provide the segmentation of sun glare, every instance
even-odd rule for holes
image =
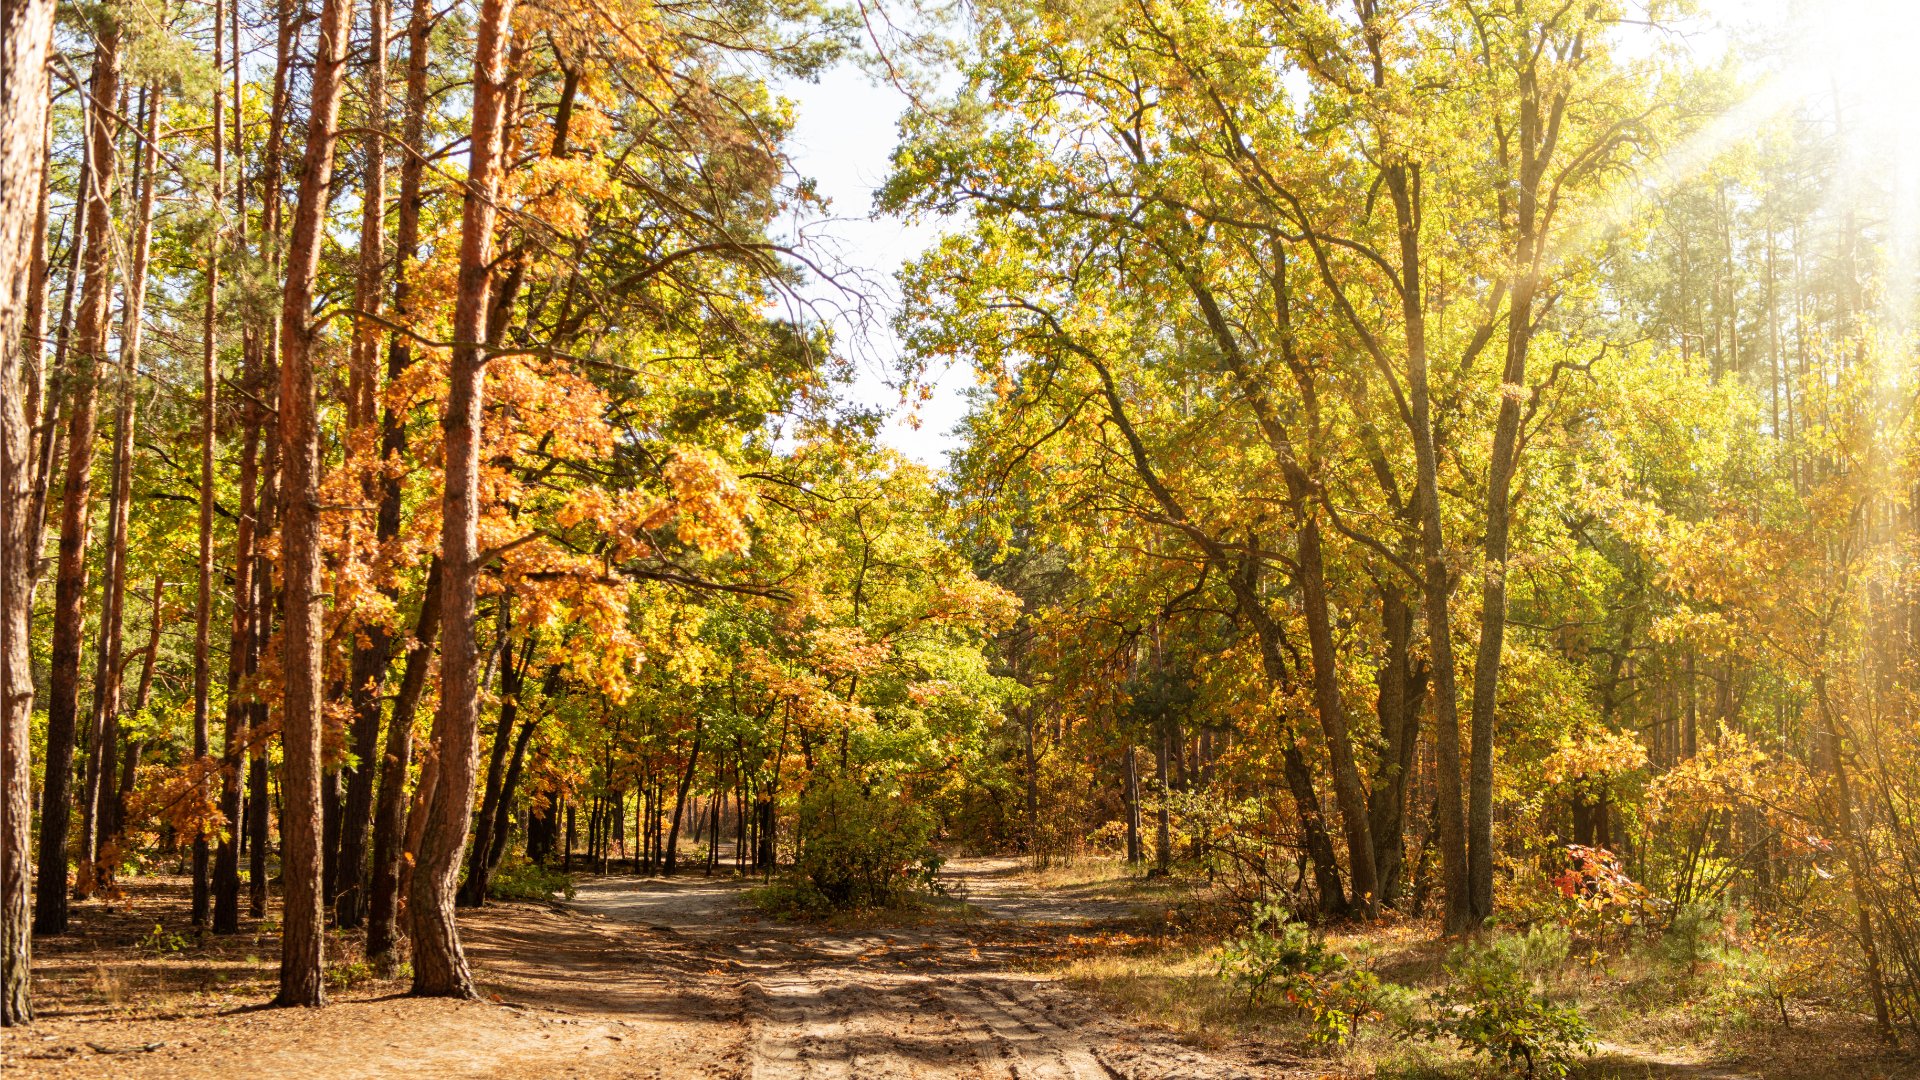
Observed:
[[[1831,205],[1843,208],[1874,202],[1889,208],[1883,235],[1890,272],[1883,283],[1882,312],[1896,326],[1910,325],[1916,267],[1920,269],[1920,59],[1920,3],[1915,0],[1719,0],[1709,12],[1731,30],[1760,43],[1759,55],[1772,57],[1749,97],[1693,142],[1694,157],[1705,158],[1742,137],[1751,127],[1790,110],[1834,133],[1843,162],[1838,181],[1825,195]]]

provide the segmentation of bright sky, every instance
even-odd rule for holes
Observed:
[[[892,411],[882,441],[914,460],[938,469],[958,442],[952,432],[966,410],[961,391],[973,383],[973,371],[958,367],[942,374],[931,400],[912,409],[901,406],[894,367],[901,348],[887,323],[899,307],[893,277],[900,266],[924,250],[938,234],[935,226],[909,227],[896,220],[871,218],[872,194],[885,177],[896,136],[896,121],[908,103],[898,90],[845,63],[813,83],[789,82],[781,91],[797,104],[798,118],[791,150],[797,171],[816,180],[820,193],[831,200],[833,220],[809,228],[862,283],[877,318],[856,327],[852,319],[841,319],[840,346],[858,359],[859,375],[853,392],[857,401]],[[1852,52],[1863,33],[1870,36],[1894,24],[1911,31],[1915,16],[1907,7],[1913,0],[1703,0],[1706,15],[1685,43],[1704,62],[1710,62],[1726,47],[1728,36],[1778,28],[1798,9],[1797,29],[1788,39],[1808,31],[1814,38],[1843,38]],[[827,309],[842,301],[834,289],[819,285],[812,294]]]
[[[871,217],[873,194],[886,177],[897,134],[896,122],[907,105],[906,97],[890,84],[879,83],[849,63],[827,72],[817,84],[790,82],[781,91],[798,106],[797,125],[789,148],[799,174],[815,179],[819,193],[831,201],[832,220],[809,228],[809,234],[821,238],[867,292],[876,317],[862,326],[844,318],[838,332],[841,348],[856,359],[859,372],[853,395],[861,403],[892,410],[881,441],[912,459],[933,468],[945,467],[947,452],[958,443],[951,433],[966,411],[961,391],[973,383],[972,370],[956,369],[942,374],[932,399],[911,410],[901,405],[895,368],[901,348],[888,323],[899,307],[894,273],[933,242],[939,233],[934,226],[909,226],[896,219]],[[826,310],[846,304],[839,291],[822,285],[808,293]]]

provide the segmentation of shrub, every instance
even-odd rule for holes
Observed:
[[[1286,910],[1276,904],[1256,904],[1249,932],[1226,943],[1215,956],[1220,977],[1245,995],[1249,1009],[1273,992],[1311,1019],[1313,1041],[1339,1046],[1349,1040],[1363,1021],[1380,1014],[1383,1003],[1396,988],[1383,984],[1372,972],[1356,969],[1345,956],[1327,947],[1323,939],[1303,923],[1289,921]]]
[[[1724,964],[1738,951],[1733,947],[1739,919],[1718,902],[1694,901],[1679,905],[1674,909],[1664,932],[1655,944],[1655,951],[1660,958],[1674,967],[1685,968],[1689,976],[1698,975],[1703,966]]]
[[[841,910],[897,906],[915,892],[936,891],[936,877],[943,860],[928,846],[933,824],[928,812],[900,798],[877,793],[843,775],[819,782],[801,796],[798,812],[800,843],[792,877],[793,888],[812,893],[814,897],[793,897],[793,907]]]
[[[575,888],[571,874],[525,862],[508,862],[499,867],[489,881],[488,893],[493,899],[550,902],[560,895],[571,900],[575,895]]]
[[[1577,1053],[1593,1053],[1593,1031],[1574,1006],[1557,1004],[1538,991],[1530,967],[1544,964],[1556,950],[1565,959],[1565,934],[1543,934],[1537,931],[1524,935],[1507,935],[1483,944],[1469,944],[1453,950],[1446,963],[1452,984],[1432,997],[1438,1017],[1422,1027],[1429,1038],[1450,1038],[1473,1053],[1481,1054],[1508,1067],[1523,1067],[1526,1076],[1566,1077]]]

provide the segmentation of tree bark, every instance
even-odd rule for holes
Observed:
[[[1415,615],[1398,585],[1390,581],[1381,585],[1381,617],[1387,655],[1378,677],[1377,713],[1381,732],[1381,754],[1369,800],[1382,903],[1395,907],[1403,890],[1404,839],[1408,784],[1416,763],[1420,713],[1425,692],[1426,673],[1411,658]]]
[[[1321,529],[1314,501],[1314,483],[1299,457],[1285,423],[1240,350],[1239,340],[1209,289],[1195,280],[1189,286],[1266,440],[1282,468],[1289,506],[1297,522],[1295,575],[1308,632],[1310,665],[1316,711],[1326,742],[1348,850],[1352,900],[1360,917],[1373,917],[1380,901],[1374,843],[1363,783],[1353,751],[1349,725],[1339,692],[1338,658],[1327,591]],[[1283,348],[1290,349],[1291,331],[1285,264],[1281,259],[1277,275]],[[1278,630],[1257,601],[1246,604],[1261,635],[1272,637]]]
[[[525,758],[532,737],[539,725],[541,714],[534,712],[521,721],[502,784],[484,866],[482,892],[501,862],[509,841],[512,822],[510,810],[524,771]],[[551,701],[558,692],[563,668],[559,664],[550,665],[543,681],[541,699],[543,703]]]
[[[288,251],[281,317],[282,348],[278,410],[282,477],[283,642],[284,714],[283,724],[285,825],[283,829],[284,924],[279,1006],[325,1005],[322,853],[319,834],[323,672],[318,485],[321,460],[313,365],[311,312],[323,221],[337,135],[341,72],[348,53],[352,0],[324,0],[312,76],[306,150]]]
[[[477,736],[478,690],[474,618],[478,569],[479,465],[486,357],[480,349],[486,330],[493,228],[501,167],[506,42],[514,0],[483,0],[477,23],[470,160],[464,200],[450,376],[445,417],[445,486],[443,498],[442,695],[434,729],[439,765],[436,788],[412,882],[409,913],[414,935],[414,994],[471,998],[476,996],[453,918],[455,881],[470,822]]]
[[[90,182],[84,196],[88,207],[82,263],[83,283],[75,322],[70,418],[50,664],[50,681],[34,933],[57,934],[67,930],[68,836],[86,586],[98,365],[107,358],[108,302],[113,269],[109,231],[115,155],[113,114],[118,97],[120,25],[111,13],[102,13],[96,35],[96,57],[89,81],[88,134]]]
[[[38,525],[32,512],[33,436],[27,402],[32,398],[24,357],[30,347],[37,369],[41,364],[40,327],[28,343],[17,343],[27,307],[45,302],[19,293],[35,241],[28,198],[43,198],[46,182],[47,61],[52,41],[54,5],[50,0],[0,0],[0,1028],[31,1022],[29,905],[30,721],[35,690],[31,668],[30,631],[33,580],[38,577]],[[49,443],[55,438],[50,427],[40,437]]]
[[[1397,163],[1384,170],[1384,180],[1394,204],[1400,249],[1402,309],[1406,342],[1410,424],[1416,462],[1416,500],[1420,509],[1425,608],[1434,697],[1434,730],[1438,780],[1438,828],[1445,893],[1444,927],[1449,934],[1465,931],[1475,923],[1469,888],[1467,826],[1463,797],[1456,661],[1452,646],[1449,578],[1438,490],[1438,466],[1431,406],[1417,206],[1418,175],[1413,166]]]
[[[481,807],[473,826],[474,843],[469,854],[467,875],[456,897],[458,907],[480,907],[485,903],[485,866],[495,818],[500,809],[501,788],[508,754],[514,735],[526,668],[531,659],[532,637],[525,639],[517,661],[509,645],[511,594],[502,594],[497,624],[502,660],[500,667],[501,692],[489,765],[483,788]]]
[[[663,870],[666,876],[671,876],[676,872],[677,850],[681,817],[692,783],[701,747],[703,728],[701,720],[697,718],[687,765],[678,785],[671,822],[665,845]]]
[[[150,607],[149,639],[142,656],[142,672],[132,709],[126,711],[137,715],[145,710],[149,702],[163,623],[162,604],[166,582],[156,573]],[[127,748],[118,783],[117,794],[110,803],[111,815],[105,827],[109,834],[118,837],[124,829],[126,804],[133,790],[143,749],[142,741],[134,740]]]
[[[1137,751],[1130,739],[1125,751],[1124,768],[1124,782],[1126,806],[1126,858],[1129,865],[1138,864],[1142,859],[1140,832],[1140,792],[1138,776]]]
[[[380,687],[393,654],[387,626],[375,623],[363,626],[364,643],[356,643],[349,669],[349,698],[352,710],[351,743],[355,761],[345,770],[346,790],[340,825],[340,843],[335,876],[335,915],[340,928],[358,928],[363,921],[366,848],[377,767],[381,713]],[[388,0],[377,0],[369,5],[369,51],[366,69],[368,99],[359,261],[355,297],[355,309],[376,314],[382,309],[382,273],[384,269],[387,111],[386,74],[388,22]],[[359,440],[376,419],[377,362],[382,336],[377,323],[356,321],[350,361],[347,409],[350,438]],[[383,488],[371,473],[366,477],[364,493],[369,502],[379,502]],[[384,549],[391,537],[379,536],[380,518],[376,517],[376,549]]]
[[[213,610],[213,518],[217,399],[217,324],[220,246],[219,233],[216,228],[208,245],[202,330],[201,373],[202,378],[200,452],[201,476],[199,497],[198,560],[194,665],[194,754],[204,763],[210,752],[211,641]],[[221,77],[225,11],[224,0],[214,0],[214,36],[212,118],[213,167],[210,204],[217,212],[223,200],[224,160],[224,89]],[[193,840],[192,923],[196,926],[208,925],[211,900],[211,877],[208,836],[200,830]]]
[[[83,140],[76,205],[72,214],[74,237],[68,245],[62,305],[52,360],[47,366],[33,447],[34,465],[28,514],[28,546],[33,553],[33,570],[27,581],[29,607],[43,571],[47,513],[55,471],[64,451],[65,429],[61,426],[69,397],[66,374],[75,301],[81,279],[81,260],[92,185],[91,140]]]
[[[123,283],[123,315],[118,407],[116,411],[111,503],[98,640],[88,775],[83,804],[82,849],[76,894],[86,897],[110,881],[116,852],[109,850],[106,822],[111,816],[105,804],[114,800],[123,673],[123,625],[137,371],[140,356],[156,182],[159,91],[155,88],[142,93],[144,149],[134,184],[139,193],[135,241],[129,280]]]
[[[251,707],[247,683],[257,670],[260,651],[257,623],[264,621],[256,578],[256,542],[261,508],[260,473],[262,415],[257,399],[261,380],[256,351],[248,343],[245,381],[255,392],[247,396],[242,409],[244,427],[234,566],[233,613],[229,641],[220,808],[230,826],[215,853],[213,931],[220,934],[237,932],[239,924],[239,842],[248,824],[241,821],[242,795],[250,752]]]
[[[261,483],[256,519],[253,613],[249,661],[250,670],[255,670],[266,653],[278,603],[267,546],[279,513],[279,447],[276,418],[263,415]],[[247,801],[249,849],[249,914],[257,919],[266,916],[268,897],[268,739],[263,735],[248,739]],[[247,704],[249,732],[264,732],[268,719],[268,701],[258,687]],[[272,380],[263,360],[260,385]]]
[[[439,626],[441,565],[437,557],[430,566],[412,644],[406,655],[404,671],[388,725],[375,818],[372,869],[370,878],[366,952],[369,962],[384,970],[392,968],[398,932],[397,912],[400,877],[400,856],[405,848],[407,819],[406,780],[411,758],[414,717],[425,683]]]
[[[368,627],[365,645],[356,647],[351,666],[356,752],[363,761],[350,788],[343,834],[343,882],[335,916],[343,928],[360,924],[362,909],[373,906],[371,878],[382,873],[377,852],[373,869],[363,872],[358,855],[366,846],[367,806],[371,796],[370,741],[363,754],[361,736],[369,731],[377,738],[381,692],[396,643],[383,626]],[[407,94],[400,144],[403,157],[400,171],[393,278],[393,310],[403,321],[411,310],[408,270],[418,245],[424,159],[421,152],[427,97],[427,69],[434,14],[426,0],[415,0],[408,25],[409,57],[406,82]],[[389,406],[382,411],[378,505],[374,542],[384,551],[399,534],[402,508],[401,459],[407,448],[407,410]],[[386,380],[390,386],[413,365],[411,342],[397,333],[388,338]],[[397,932],[393,919],[396,896],[384,897],[386,925],[381,929],[382,955],[390,951]],[[373,816],[391,812],[404,822],[404,793],[396,786],[394,806],[388,807],[384,788],[386,764],[382,764],[382,801]],[[388,837],[388,859],[399,851],[398,831]],[[398,734],[400,748],[411,752],[411,730]],[[389,731],[386,754],[390,758],[396,746],[396,733]],[[359,884],[364,873],[369,881],[364,904]],[[437,560],[428,581],[438,582]],[[390,597],[398,594],[394,586],[384,585]],[[437,592],[433,616],[437,627]],[[380,81],[384,95],[384,64]]]

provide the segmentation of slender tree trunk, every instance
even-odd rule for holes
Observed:
[[[213,606],[213,508],[215,493],[215,455],[217,431],[217,325],[220,247],[218,230],[214,232],[208,249],[202,329],[201,375],[202,379],[200,457],[201,473],[199,508],[198,563],[194,665],[194,754],[203,763],[210,753],[211,653]],[[223,199],[224,167],[224,88],[221,79],[225,8],[224,0],[214,0],[214,35],[212,119],[213,166],[210,205],[219,209]],[[193,839],[192,921],[195,926],[208,925],[211,900],[209,839],[203,831]]]
[[[676,870],[678,840],[682,812],[691,788],[701,746],[703,728],[701,719],[697,718],[687,765],[679,784],[672,814],[671,825],[666,838],[663,871],[668,876],[672,876]]]
[[[325,1004],[322,856],[319,832],[323,670],[318,485],[321,463],[312,351],[311,309],[325,207],[336,143],[341,71],[348,51],[352,0],[325,0],[321,11],[301,182],[289,245],[281,321],[282,350],[278,415],[282,463],[283,636],[285,693],[283,728],[285,824],[283,835],[284,923],[279,1006]]]
[[[1027,707],[1022,710],[1024,733],[1025,799],[1027,834],[1027,852],[1030,858],[1039,859],[1043,854],[1040,847],[1040,837],[1036,743],[1036,721],[1031,708]]]
[[[1158,797],[1156,815],[1156,871],[1163,875],[1170,872],[1171,853],[1169,795],[1169,758],[1171,754],[1171,733],[1163,723],[1159,735],[1159,745],[1156,757],[1156,784]]]
[[[267,618],[259,605],[255,542],[262,500],[259,485],[262,415],[256,399],[261,383],[256,354],[249,342],[245,380],[251,390],[242,408],[244,428],[234,566],[233,612],[229,643],[220,802],[222,816],[231,824],[215,853],[213,931],[224,935],[239,930],[239,876],[240,842],[249,824],[242,821],[242,789],[247,777],[251,707],[248,682],[258,669],[257,624]]]
[[[1296,546],[1299,564],[1295,577],[1300,586],[1308,627],[1310,662],[1316,705],[1332,766],[1335,794],[1347,843],[1351,902],[1355,916],[1368,920],[1376,915],[1381,897],[1376,872],[1376,857],[1364,787],[1353,752],[1345,711],[1340,699],[1336,651],[1327,596],[1318,517],[1305,508]],[[1305,507],[1304,492],[1294,495],[1295,501]]]
[[[249,649],[249,671],[256,670],[268,646],[278,601],[266,548],[278,515],[279,487],[277,420],[264,418],[261,491],[256,517],[253,618]],[[266,916],[268,897],[269,778],[267,736],[249,737],[247,790],[249,853],[249,914],[256,919]],[[268,719],[268,701],[258,687],[247,705],[249,733],[265,732]],[[263,362],[260,378],[262,387],[273,379]]]
[[[103,12],[96,37],[96,56],[89,82],[88,136],[91,178],[85,198],[89,205],[82,270],[84,277],[76,320],[72,378],[72,397],[51,652],[46,751],[34,933],[59,934],[67,930],[68,835],[85,601],[98,366],[107,359],[108,305],[112,268],[109,232],[115,156],[113,111],[118,98],[120,26],[112,14]]]
[[[33,572],[27,579],[29,608],[42,572],[48,511],[57,463],[63,459],[66,432],[62,425],[69,398],[68,358],[76,297],[82,280],[81,262],[92,188],[91,138],[83,141],[73,228],[74,235],[66,253],[65,284],[52,362],[48,365],[33,448],[34,466],[27,525],[28,543],[34,557]]]
[[[1126,749],[1124,761],[1124,781],[1126,804],[1126,838],[1127,862],[1131,865],[1138,864],[1143,859],[1140,832],[1140,793],[1137,758],[1137,749],[1130,740]]]
[[[105,804],[113,800],[123,673],[123,622],[137,371],[140,355],[156,181],[159,92],[156,88],[142,93],[144,150],[135,178],[138,206],[130,280],[123,283],[123,319],[118,408],[116,412],[112,500],[109,514],[106,564],[103,583],[88,775],[83,804],[82,850],[77,891],[84,896],[109,883],[117,852],[111,849],[106,821],[112,816]]]
[[[359,928],[364,910],[365,859],[373,797],[381,715],[380,687],[391,660],[392,645],[386,625],[376,622],[363,627],[364,644],[356,644],[350,666],[349,697],[353,714],[351,733],[355,762],[347,771],[335,881],[336,922],[343,928]],[[378,315],[382,307],[382,273],[385,262],[386,125],[387,121],[386,74],[389,0],[369,3],[369,51],[366,69],[368,106],[359,259],[355,298],[355,309]],[[350,357],[347,418],[351,439],[360,440],[376,420],[377,361],[383,336],[377,323],[356,321]],[[369,502],[378,502],[383,486],[369,472],[364,493]],[[381,521],[376,518],[376,545],[383,549],[391,538],[378,536]]]
[[[1419,731],[1419,715],[1425,690],[1425,673],[1412,662],[1414,613],[1398,586],[1387,582],[1381,589],[1381,618],[1387,658],[1378,675],[1377,713],[1381,732],[1381,753],[1369,802],[1382,902],[1394,906],[1402,893],[1405,821],[1409,780],[1416,762]]]
[[[512,822],[510,810],[523,774],[526,754],[541,717],[539,713],[533,713],[521,721],[503,781],[483,869],[481,893],[484,898],[487,885],[502,860],[509,841]],[[558,691],[562,669],[559,664],[550,665],[542,684],[542,703],[551,702]]]
[[[141,676],[133,706],[128,712],[137,715],[145,710],[149,702],[164,618],[162,604],[166,582],[156,573],[150,607],[150,623],[148,643],[143,651]],[[135,740],[128,745],[119,779],[117,795],[110,803],[111,814],[105,828],[110,836],[118,837],[124,830],[126,804],[132,793],[143,750],[143,742]]]
[[[514,0],[483,0],[477,21],[470,160],[464,201],[450,377],[445,416],[445,486],[443,498],[443,585],[441,702],[435,725],[439,770],[436,792],[413,877],[410,904],[414,949],[414,994],[470,998],[476,996],[452,915],[459,857],[467,839],[475,766],[478,701],[474,616],[480,556],[477,543],[481,425],[486,360],[480,345],[486,330],[493,226],[501,171],[501,134],[506,72],[503,61]]]
[[[1420,508],[1426,620],[1433,681],[1435,744],[1438,773],[1438,830],[1445,890],[1445,928],[1450,934],[1468,930],[1475,922],[1469,889],[1467,827],[1462,780],[1457,674],[1451,634],[1450,582],[1438,491],[1438,469],[1429,383],[1418,215],[1415,205],[1418,178],[1415,167],[1399,163],[1385,170],[1386,185],[1393,200],[1399,236],[1402,303],[1407,348],[1409,415],[1416,462],[1416,500]]]
[[[408,28],[409,46],[393,278],[393,309],[402,320],[411,312],[409,268],[417,249],[424,160],[420,151],[427,100],[427,73],[433,13],[427,0],[414,0]],[[403,495],[399,463],[407,448],[407,410],[390,405],[382,413],[378,510],[374,542],[385,550],[399,534]],[[381,693],[395,643],[382,627],[369,628],[366,644],[356,648],[351,668],[357,741],[368,729],[377,736]],[[406,805],[403,788],[413,732],[394,732],[390,727],[382,766],[380,804],[373,809],[376,823],[390,820],[385,859],[396,858],[403,841]],[[372,791],[350,786],[342,856],[352,856],[336,914],[343,928],[358,925],[360,914],[358,851],[366,845],[363,801]],[[397,333],[388,339],[386,381],[392,386],[413,364],[410,341]],[[391,891],[379,900],[386,922],[378,931],[379,955],[386,957],[397,936],[397,896]],[[371,880],[392,869],[382,867],[378,836],[365,904],[370,920],[375,902]],[[387,773],[396,748],[401,751],[399,779],[389,797]],[[430,591],[440,578],[437,559],[428,576]],[[438,592],[428,602],[437,629]],[[414,672],[415,662],[410,651],[407,661],[407,673]],[[380,100],[384,102],[384,68],[382,64]],[[375,928],[369,927],[369,943],[375,943]],[[386,888],[398,888],[396,878]]]
[[[369,961],[384,970],[392,968],[398,933],[397,914],[400,878],[400,857],[407,840],[406,778],[410,764],[414,718],[426,679],[439,626],[441,565],[437,558],[430,567],[413,638],[405,659],[404,671],[388,725],[374,825],[373,856],[369,892],[366,953]]]
[[[0,1028],[30,1023],[32,1016],[29,982],[31,947],[29,928],[30,722],[34,694],[29,643],[33,581],[38,575],[38,526],[31,513],[33,436],[24,355],[31,348],[37,369],[41,362],[40,329],[29,344],[16,344],[29,303],[45,304],[18,294],[34,239],[30,231],[29,192],[44,191],[46,175],[47,60],[52,40],[54,5],[50,0],[0,0]],[[40,438],[53,441],[50,427]]]
[[[460,907],[481,907],[485,899],[485,866],[495,818],[500,811],[501,786],[516,724],[526,665],[530,662],[533,642],[530,637],[524,641],[517,661],[509,644],[510,620],[510,594],[502,594],[498,619],[501,661],[501,690],[491,755],[483,789],[481,807],[473,826],[474,841],[469,855],[467,875],[455,899]]]

